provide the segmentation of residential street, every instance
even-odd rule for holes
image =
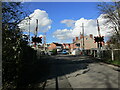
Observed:
[[[51,64],[50,72],[48,77],[47,77],[46,81],[43,82],[43,84],[37,84],[37,87],[43,87],[44,89],[51,88],[55,88],[57,90],[61,88],[69,88],[69,90],[74,90],[76,88],[116,88],[120,87],[117,85],[119,84],[118,80],[118,76],[119,72],[117,67],[110,65],[99,62],[97,59],[92,58],[88,56],[76,56],[64,55],[61,55],[57,56],[53,56],[49,57],[48,63]]]
[[[1,35],[0,39],[1,43],[0,51],[1,49],[0,66],[0,90],[25,90],[29,89],[34,90],[54,90],[67,89],[72,90],[81,89],[83,90],[88,89],[92,90],[96,89],[109,90],[120,90],[119,73],[120,75],[120,12],[120,0],[112,0],[108,1],[100,0],[92,0],[88,1],[80,0],[45,0],[41,1],[29,0],[20,0],[17,2],[15,2],[19,0],[3,0],[0,2],[1,6]]]

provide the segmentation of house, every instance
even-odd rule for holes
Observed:
[[[63,43],[62,46],[63,44],[63,49],[70,49],[70,44],[68,43]]]
[[[52,42],[54,43],[52,43],[48,46],[48,50],[52,50],[57,49],[57,51],[61,51],[63,49],[63,45],[58,43]]]
[[[94,39],[92,34],[88,35],[90,36],[87,35],[83,37],[83,35],[81,34],[79,38],[77,36],[74,41],[73,39],[73,42],[72,49],[76,48],[80,48],[82,51],[83,47],[84,49],[88,49],[97,48],[97,43],[94,42]],[[84,46],[83,43],[83,39],[84,37]]]

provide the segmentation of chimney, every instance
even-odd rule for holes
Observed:
[[[75,42],[75,39],[73,39],[73,42]]]
[[[83,37],[82,33],[80,36],[80,39],[84,38]]]
[[[91,34],[90,33],[90,38],[94,39],[93,38],[93,35]]]
[[[78,39],[78,37],[76,37],[76,42]]]

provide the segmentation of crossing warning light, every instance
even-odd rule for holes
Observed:
[[[95,44],[97,42],[104,42],[104,36],[100,37],[96,36],[98,37],[94,37]]]
[[[42,38],[40,37],[32,37],[32,42],[41,43],[42,43]]]

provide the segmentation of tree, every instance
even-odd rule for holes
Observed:
[[[115,37],[117,40],[118,43],[120,40],[120,1],[118,2],[113,2],[109,3],[103,2],[105,3],[100,3],[98,6],[98,8],[100,12],[100,13],[105,14],[104,17],[107,21],[106,23],[109,23],[107,24],[111,23],[114,25],[109,28],[113,28],[114,32],[114,34],[117,36]]]
[[[18,26],[21,21],[24,20],[25,17],[27,17],[29,12],[23,11],[22,6],[23,5],[19,2],[2,2],[2,47],[3,45],[2,50],[2,90],[13,89],[19,89],[21,87],[28,86],[29,83],[24,83],[24,85],[23,86],[24,77],[26,76],[25,73],[25,69],[29,67],[29,64],[33,64],[35,61],[37,57],[36,56],[36,51],[29,46],[28,45],[28,40],[27,42],[28,37],[23,35],[23,33],[19,27],[20,26]]]
[[[19,2],[2,2],[2,47],[3,45],[2,52],[2,61],[3,65],[2,70],[2,76],[3,76],[2,78],[3,90],[9,88],[16,88],[18,83],[16,83],[20,80],[18,79],[19,77],[19,73],[21,65],[22,59],[23,46],[26,46],[27,44],[22,38],[22,33],[18,26],[18,23],[20,23],[20,21],[24,18],[26,14],[25,15],[22,9],[21,3]]]

